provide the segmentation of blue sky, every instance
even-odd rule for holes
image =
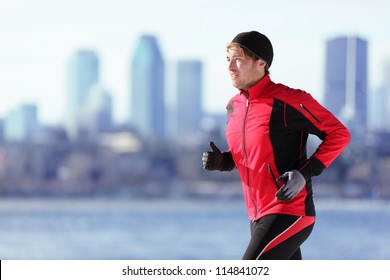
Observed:
[[[270,1],[254,0],[233,1],[229,0],[198,0],[194,1],[172,0],[10,0],[2,0],[0,6],[0,91],[2,95],[0,107],[0,118],[6,115],[9,111],[23,102],[33,102],[39,106],[39,118],[46,123],[61,123],[65,112],[66,94],[66,67],[71,54],[81,48],[94,49],[101,59],[101,83],[113,94],[115,109],[115,118],[120,121],[126,118],[129,108],[129,63],[138,37],[144,33],[157,35],[167,65],[168,75],[174,74],[175,64],[179,59],[201,59],[204,63],[203,107],[208,112],[223,112],[227,101],[236,91],[230,83],[226,68],[225,46],[238,32],[257,30],[267,35],[273,43],[275,55],[270,77],[275,81],[308,91],[321,101],[323,92],[325,40],[342,35],[359,36],[369,41],[369,89],[376,89],[383,80],[383,67],[390,62],[390,20],[388,14],[390,2],[383,0],[344,0],[311,1],[307,0],[274,0]],[[167,84],[169,105],[174,104],[174,79],[170,79]]]

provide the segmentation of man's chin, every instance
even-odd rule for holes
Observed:
[[[232,86],[238,89],[240,89],[240,85],[233,80],[232,82]]]

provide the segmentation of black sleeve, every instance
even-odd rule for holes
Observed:
[[[222,171],[230,171],[234,169],[235,168],[235,164],[233,160],[231,152],[224,152],[222,153],[223,159],[223,163],[221,169],[218,170]]]
[[[316,176],[322,173],[322,172],[325,168],[325,165],[320,161],[314,157],[311,157],[299,170],[306,180],[306,181],[310,181],[311,177]]]

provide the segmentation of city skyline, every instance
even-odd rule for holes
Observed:
[[[171,77],[167,77],[166,62],[161,53],[158,37],[148,34],[143,34],[139,36],[138,45],[133,54],[128,66],[128,76],[129,84],[127,100],[130,108],[126,118],[121,122],[113,122],[112,115],[115,110],[113,105],[111,93],[102,85],[100,78],[100,68],[101,62],[95,51],[84,49],[76,50],[69,59],[67,67],[67,115],[63,123],[59,125],[65,129],[71,138],[76,138],[79,133],[94,133],[112,128],[116,125],[129,125],[137,130],[143,135],[154,135],[164,139],[167,133],[186,133],[193,132],[200,129],[202,116],[207,118],[208,112],[201,107],[204,78],[202,74],[203,61],[196,59],[184,59],[176,61],[175,73],[170,73]],[[378,115],[373,106],[377,106],[378,101],[375,90],[371,95],[367,88],[367,65],[370,61],[367,57],[368,42],[363,38],[351,36],[337,36],[326,41],[326,75],[323,82],[327,85],[322,103],[331,111],[347,123],[351,122],[368,128],[384,130],[371,121],[377,121]],[[34,102],[24,102],[12,108],[10,112],[5,116],[4,120],[11,119],[15,111],[23,111],[25,106],[34,106],[36,111],[35,117],[37,125],[48,125],[39,121],[37,117],[40,108]],[[167,95],[164,90],[160,90],[169,78],[176,80],[175,95],[171,105],[166,103]],[[390,100],[390,91],[386,85],[387,80],[380,89],[383,103],[387,104]],[[159,76],[157,84],[150,83],[151,79],[155,81]],[[225,112],[218,112],[220,116],[224,116]],[[182,130],[186,124],[188,129]],[[164,119],[167,119],[167,126]],[[355,120],[358,116],[359,121]]]
[[[173,73],[177,61],[183,59],[199,59],[204,63],[203,108],[206,112],[223,112],[227,101],[235,91],[229,80],[226,69],[224,47],[238,32],[256,29],[270,37],[275,49],[275,62],[270,70],[273,80],[308,91],[321,101],[324,93],[325,41],[339,35],[355,35],[368,40],[369,75],[368,80],[369,93],[379,87],[384,79],[382,68],[390,58],[390,35],[387,31],[389,20],[386,13],[390,4],[380,0],[369,3],[362,1],[327,1],[323,3],[313,3],[301,0],[292,3],[282,0],[264,3],[257,1],[248,1],[247,5],[237,7],[234,1],[191,1],[187,3],[171,0],[162,2],[149,0],[141,2],[116,0],[112,1],[59,1],[35,0],[27,1],[18,0],[2,3],[0,7],[0,33],[3,42],[0,51],[0,73],[2,80],[0,87],[3,97],[0,113],[2,117],[23,102],[36,104],[40,108],[39,117],[41,122],[62,123],[65,115],[66,85],[66,63],[76,50],[85,48],[95,50],[101,61],[101,78],[103,85],[113,96],[116,120],[124,121],[128,114],[128,65],[139,36],[145,33],[156,35],[160,42],[163,56],[167,65],[167,73]],[[175,98],[174,82],[166,81],[168,104]],[[254,20],[260,12],[261,16],[258,21]],[[149,9],[152,4],[156,9]]]

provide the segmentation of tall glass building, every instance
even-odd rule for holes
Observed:
[[[99,60],[97,55],[94,51],[88,50],[79,50],[71,57],[69,65],[69,86],[67,110],[67,129],[70,136],[74,138],[78,136],[79,130],[78,120],[81,112],[85,106],[88,98],[88,95],[92,87],[98,83],[99,79]]]
[[[326,46],[325,92],[325,106],[338,117],[344,121],[354,125],[354,127],[366,128],[367,124],[367,41],[357,37],[339,37],[327,41]]]
[[[191,137],[199,131],[202,114],[201,106],[202,86],[202,65],[201,61],[195,60],[184,60],[178,62],[177,67],[177,115],[176,119],[177,121],[177,131],[179,135]]]
[[[165,123],[164,76],[165,71],[163,58],[158,45],[156,37],[149,35],[143,35],[140,38],[135,50],[131,65],[131,101],[130,106],[131,110],[130,123],[144,136],[151,136],[159,138],[165,138]]]
[[[34,134],[37,130],[38,126],[38,121],[37,114],[38,110],[36,104],[24,104],[12,111],[6,116],[4,126],[4,136],[7,141],[31,141]]]
[[[385,131],[390,132],[390,122],[388,121],[390,118],[390,61],[384,63],[384,67],[381,72],[383,76],[382,77],[382,81],[380,87],[370,93],[369,105],[369,113],[370,111],[369,120],[369,125],[370,129],[377,131]]]
[[[113,99],[109,91],[100,85],[94,85],[89,91],[85,106],[82,113],[82,118],[80,123],[83,127],[85,132],[86,133],[94,138],[97,133],[108,132],[112,128],[113,120]]]

